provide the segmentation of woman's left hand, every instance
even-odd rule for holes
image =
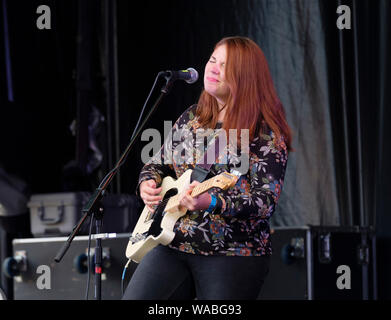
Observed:
[[[179,196],[180,205],[187,208],[187,209],[191,211],[200,210],[204,210],[208,208],[211,202],[211,197],[209,193],[205,192],[196,197],[192,197],[191,194],[193,190],[200,182],[196,181],[193,181],[189,186],[189,187],[182,192]]]

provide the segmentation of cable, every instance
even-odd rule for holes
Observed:
[[[127,269],[132,260],[130,258],[124,267],[121,280],[121,291],[122,295],[121,296],[125,295],[124,294],[124,283],[126,272]]]
[[[94,218],[94,213],[92,213],[90,220],[89,236],[88,241],[87,261],[87,270],[88,268],[87,275],[87,285],[85,295],[85,300],[88,300],[89,291],[90,283],[90,255],[91,241],[92,229]]]
[[[123,270],[121,280],[121,296],[123,296],[124,292],[124,281],[127,268],[127,264],[126,264]]]

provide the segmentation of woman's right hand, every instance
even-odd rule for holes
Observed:
[[[162,187],[156,188],[156,182],[152,179],[149,180],[143,181],[140,185],[140,195],[145,204],[151,212],[154,212],[156,205],[158,205],[161,200],[162,200],[162,196],[157,195],[162,191]]]

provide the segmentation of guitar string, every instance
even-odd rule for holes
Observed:
[[[212,182],[214,182],[215,178],[214,176],[213,178],[212,178],[197,186],[193,189],[192,196],[198,195],[202,193],[211,188]]]
[[[193,196],[198,195],[210,189],[215,181],[215,177],[212,178],[199,185],[194,188],[191,195]],[[177,204],[179,202],[178,198],[179,194],[177,194],[173,196],[164,200],[160,203],[158,205],[151,217],[153,219],[155,216],[157,212],[157,209],[164,205],[164,208],[168,203],[170,199],[172,199],[171,201]]]

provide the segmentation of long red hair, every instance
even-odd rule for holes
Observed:
[[[226,112],[223,127],[228,133],[228,129],[237,129],[239,135],[242,129],[249,129],[249,137],[250,141],[261,134],[266,132],[267,125],[272,130],[278,139],[282,136],[289,150],[291,150],[292,135],[291,130],[287,122],[283,106],[278,97],[272,80],[267,62],[263,52],[255,42],[248,38],[235,36],[224,38],[216,44],[215,49],[222,45],[226,45],[227,53],[227,59],[225,69],[225,80],[230,90],[229,96],[226,102]],[[217,123],[219,109],[216,99],[204,90],[203,90],[200,96],[196,113],[199,118],[200,125],[204,127],[214,128]]]

